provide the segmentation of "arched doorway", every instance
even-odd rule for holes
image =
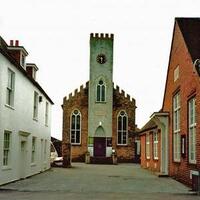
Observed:
[[[96,130],[94,140],[94,157],[106,157],[106,139],[104,130],[102,126],[99,126]]]

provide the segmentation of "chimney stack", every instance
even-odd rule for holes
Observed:
[[[25,63],[25,59],[28,54],[28,53],[24,47],[23,46],[19,46],[19,40],[10,40],[10,43],[7,48],[8,48],[8,50],[11,55],[19,65],[25,69],[26,69]]]

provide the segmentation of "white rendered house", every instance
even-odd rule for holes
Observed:
[[[19,45],[18,41],[13,42],[11,39],[9,46],[0,36],[0,185],[16,180],[27,177],[40,172],[46,170],[50,167],[50,146],[51,124],[51,108],[53,104],[52,101],[35,79],[38,68],[35,64],[31,63],[26,64],[25,59],[28,54],[24,47]]]

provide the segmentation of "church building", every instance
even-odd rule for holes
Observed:
[[[87,157],[89,163],[107,163],[112,162],[112,155],[115,154],[118,162],[134,162],[138,156],[135,153],[135,141],[134,137],[136,125],[135,124],[135,108],[136,110],[135,100],[128,95],[122,90],[118,86],[114,87],[113,78],[113,50],[114,34],[95,34],[91,33],[90,38],[90,79],[85,86],[80,86],[80,90],[76,89],[73,95],[71,93],[68,97],[64,97],[62,106],[63,110],[63,158],[65,163],[65,157],[67,160],[67,154],[71,156],[72,161],[80,161],[85,162],[85,158]],[[72,146],[70,151],[68,147]]]

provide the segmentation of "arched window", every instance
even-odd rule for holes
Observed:
[[[71,131],[70,129],[71,137],[71,143],[74,144],[80,144],[81,142],[80,137],[81,139],[81,115],[80,111],[76,110],[75,109],[71,115]]]
[[[128,123],[128,119],[127,115],[125,111],[120,111],[119,115],[118,113],[118,119],[117,117],[118,123],[117,122],[118,126],[117,129],[118,133],[118,145],[126,145],[127,143],[128,130],[127,129]]]
[[[106,88],[105,82],[104,84],[103,80],[100,80],[97,85],[97,102],[105,102],[105,98]]]

